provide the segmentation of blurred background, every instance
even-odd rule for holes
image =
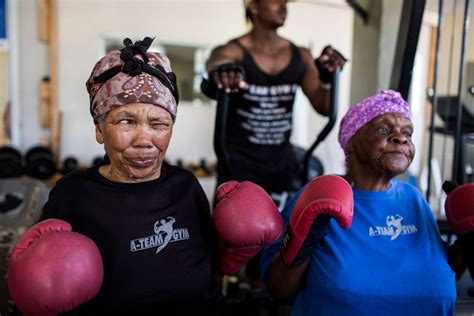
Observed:
[[[27,177],[40,179],[47,189],[69,169],[89,167],[104,155],[103,148],[95,142],[95,129],[89,110],[89,101],[85,83],[96,61],[110,50],[121,47],[123,38],[129,37],[134,41],[147,36],[156,37],[151,50],[162,51],[169,57],[178,79],[181,96],[174,133],[166,158],[170,162],[195,171],[210,200],[214,194],[216,157],[212,145],[216,108],[215,102],[202,95],[198,86],[205,75],[205,62],[212,48],[247,31],[242,0],[0,0],[0,149],[1,178]],[[408,172],[401,178],[414,184],[426,194],[430,175],[428,198],[442,228],[444,195],[440,187],[444,180],[462,177],[463,182],[472,182],[473,147],[474,103],[474,32],[467,31],[464,51],[462,46],[463,31],[466,21],[464,0],[443,0],[442,26],[440,30],[439,67],[435,68],[435,62],[439,17],[439,0],[302,0],[289,2],[287,20],[280,33],[301,46],[309,48],[315,58],[328,43],[335,47],[349,59],[340,77],[338,121],[352,104],[382,89],[406,87],[415,127],[414,140],[418,152]],[[326,120],[314,112],[305,96],[299,91],[296,101],[292,142],[303,148],[310,147]],[[324,166],[325,173],[344,174],[344,156],[337,141],[337,125],[314,153]],[[461,146],[456,156],[452,126],[448,127],[449,116],[460,98],[464,103],[462,138],[457,140]],[[46,156],[51,160],[50,170],[12,172],[19,163],[33,166],[36,158]],[[431,99],[434,87],[440,97],[434,123],[432,155],[428,152],[432,106]],[[471,281],[468,275],[458,284],[459,298],[469,297]],[[0,213],[0,232],[9,231],[8,213]],[[0,197],[5,201],[7,188],[3,187]],[[453,168],[455,157],[460,175]],[[13,241],[14,237],[3,239],[5,244]],[[432,83],[436,74],[438,79],[437,87]],[[447,241],[452,236],[444,230]]]

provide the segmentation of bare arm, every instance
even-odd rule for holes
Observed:
[[[314,60],[308,49],[300,48],[300,52],[305,68],[301,85],[304,93],[308,98],[313,108],[320,114],[326,116],[328,115],[330,106],[330,90],[324,87],[320,84],[319,73],[314,63]]]
[[[282,303],[289,303],[293,302],[297,294],[303,286],[305,282],[307,268],[310,260],[309,259],[297,266],[293,267],[287,267],[284,263],[279,253],[277,254],[268,269],[266,286],[269,293],[274,299]]]
[[[224,45],[218,46],[212,50],[212,51],[206,65],[207,71],[209,72],[213,70],[218,66],[227,63],[236,63],[241,61],[243,56],[242,50],[235,44],[229,43]]]

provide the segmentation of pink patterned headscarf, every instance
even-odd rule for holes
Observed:
[[[355,135],[357,131],[368,123],[373,119],[383,114],[394,113],[400,114],[411,119],[409,105],[402,97],[399,92],[392,90],[383,90],[377,94],[369,97],[357,103],[351,107],[341,121],[338,138],[340,144],[346,156],[346,163],[348,160],[347,144],[351,138]]]
[[[125,46],[121,51],[115,50],[110,52],[96,63],[86,84],[90,99],[90,111],[96,124],[99,117],[120,106],[131,103],[147,103],[159,106],[168,111],[174,121],[176,117],[179,98],[176,82],[176,78],[171,68],[169,59],[165,55],[155,52],[146,52],[154,39],[147,37],[142,41],[138,41],[133,44],[128,38],[123,41]]]

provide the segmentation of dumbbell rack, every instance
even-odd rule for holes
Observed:
[[[18,178],[4,179],[0,180],[0,277],[0,315],[11,315],[12,304],[9,299],[9,295],[6,276],[7,272],[7,265],[10,251],[21,235],[25,233],[27,229],[40,219],[42,207],[47,198],[48,190],[45,184],[39,180]],[[7,195],[10,195],[10,200],[15,200],[13,204],[6,207]]]

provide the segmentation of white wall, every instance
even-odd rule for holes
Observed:
[[[352,57],[353,12],[345,6],[319,6],[302,3],[290,4],[290,17],[286,27],[282,33],[295,41],[298,45],[309,47],[314,56],[318,56],[326,44],[332,45],[343,53],[349,60],[340,76],[340,86],[338,119],[335,126],[325,141],[321,143],[314,153],[321,159],[327,173],[343,174],[345,170],[344,165],[344,156],[337,140],[339,121],[346,112],[349,106],[350,81],[352,65],[350,61]],[[297,100],[294,131],[292,141],[303,148],[307,148],[315,141],[316,137],[328,120],[315,113],[302,93],[299,93]],[[322,32],[330,27],[330,32]],[[302,25],[306,31],[302,32]]]
[[[48,131],[41,128],[40,124],[39,105],[39,86],[41,78],[48,74],[48,58],[46,45],[39,42],[38,37],[38,14],[39,8],[38,1],[28,0],[22,1],[10,1],[9,4],[15,10],[14,14],[10,10],[9,14],[13,14],[17,20],[9,20],[9,26],[14,26],[9,30],[14,32],[10,34],[12,43],[11,50],[11,78],[10,95],[12,99],[12,114],[15,126],[13,126],[13,144],[23,151],[40,142],[48,135]]]
[[[244,14],[241,0],[223,0],[205,1],[177,0],[173,1],[159,0],[150,1],[142,0],[133,1],[111,0],[91,1],[59,0],[58,40],[59,44],[58,77],[59,85],[58,105],[63,114],[61,149],[62,156],[71,155],[78,156],[81,162],[87,163],[103,150],[95,142],[94,129],[88,108],[88,98],[85,88],[85,83],[95,62],[101,57],[101,42],[104,35],[123,37],[141,38],[146,35],[156,35],[158,41],[205,46],[215,46],[245,32]],[[317,55],[326,44],[331,43],[351,59],[353,12],[342,0],[338,0],[330,4],[316,4],[290,3],[288,21],[280,33],[299,44],[312,48],[313,54]],[[214,107],[204,106],[191,106],[184,102],[179,105],[177,122],[167,157],[172,161],[179,157],[187,161],[203,158],[213,160],[212,137],[214,122]],[[297,142],[306,145],[313,141],[316,133],[324,121],[307,108],[307,101],[301,98],[297,107],[301,112],[295,116],[305,124],[296,123]],[[336,141],[337,127],[316,152],[322,159],[328,172],[341,172],[343,164],[343,156]],[[340,113],[344,113],[348,106],[349,81],[351,69],[350,64],[345,68],[341,80]],[[305,125],[309,127],[307,131],[301,130]],[[330,32],[327,25],[331,25]]]

